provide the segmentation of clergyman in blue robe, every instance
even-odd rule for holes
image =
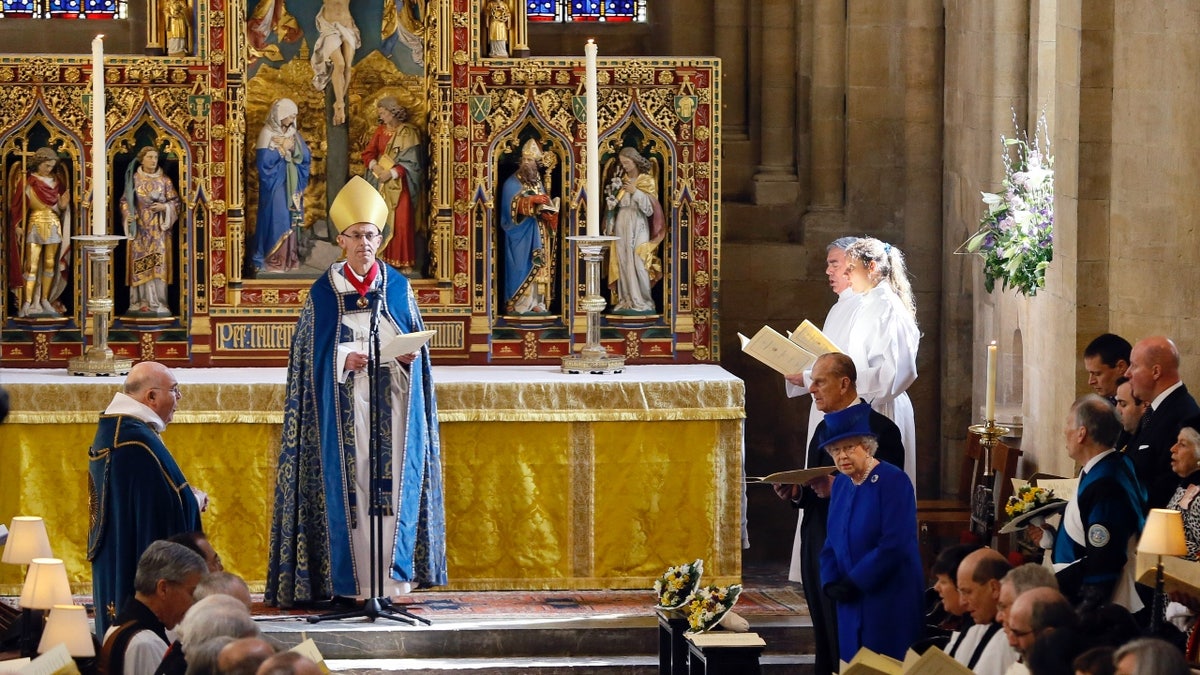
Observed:
[[[428,347],[381,362],[374,404],[377,426],[370,428],[369,333],[372,313],[378,311],[379,340],[385,345],[396,336],[424,329],[413,291],[404,275],[375,259],[388,209],[382,197],[361,177],[353,177],[339,193],[329,211],[347,260],[334,263],[313,285],[296,327],[289,362],[283,432],[279,458],[265,601],[284,608],[338,596],[366,597],[371,590],[369,544],[371,517],[377,510],[384,523],[383,593],[391,595],[413,585],[435,586],[447,583],[444,512],[438,422]],[[369,473],[370,437],[377,437],[383,475],[372,478]]]

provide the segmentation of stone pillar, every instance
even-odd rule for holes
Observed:
[[[513,57],[526,58],[530,56],[531,52],[528,42],[528,28],[527,5],[524,0],[514,0],[512,8],[512,44],[511,53]]]
[[[846,12],[844,0],[817,0],[814,4],[812,59],[812,90],[810,99],[811,183],[812,188],[811,207],[816,210],[829,210],[840,209],[844,206],[845,184],[846,29]]]
[[[714,43],[715,53],[722,61],[722,142],[745,140],[748,136],[747,97],[748,66],[747,61],[747,9],[745,0],[730,0],[715,4],[715,26]]]
[[[761,0],[761,115],[760,160],[754,179],[754,202],[761,205],[794,203],[799,195],[799,183],[795,168],[796,52],[797,37],[795,27],[796,3],[792,0]]]

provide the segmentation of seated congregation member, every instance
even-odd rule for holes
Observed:
[[[1173,645],[1163,640],[1152,638],[1140,638],[1127,643],[1117,649],[1113,656],[1117,675],[1189,675],[1190,671],[1181,651]]]
[[[1079,608],[1090,609],[1111,601],[1136,612],[1144,607],[1133,586],[1132,571],[1126,569],[1131,549],[1144,524],[1145,493],[1138,481],[1131,460],[1113,448],[1120,429],[1113,404],[1095,394],[1087,394],[1075,400],[1067,416],[1065,430],[1068,456],[1082,467],[1076,494],[1068,502],[1061,523],[1054,537],[1052,559],[1061,591]]]
[[[276,654],[264,661],[257,671],[257,675],[322,675],[322,671],[318,664],[296,652],[289,651]]]
[[[970,615],[963,607],[957,586],[957,571],[963,559],[969,554],[980,548],[979,544],[958,544],[942,550],[936,558],[931,568],[931,573],[935,579],[933,588],[939,597],[939,601],[926,616],[926,630],[929,635],[929,643],[949,652],[962,640],[970,626],[974,625]]]
[[[260,638],[241,638],[231,642],[220,650],[217,661],[217,670],[224,675],[255,675],[259,667],[268,659],[276,653],[274,646],[270,643]]]
[[[1035,563],[1027,563],[1011,569],[1001,580],[997,607],[997,620],[1006,626],[1007,614],[1016,598],[1026,592],[1038,588],[1048,588],[1058,591],[1057,580],[1052,570],[1042,565]]]
[[[134,582],[134,595],[117,615],[115,623],[106,632],[98,664],[101,671],[113,675],[144,675],[155,672],[171,644],[166,633],[176,626],[193,603],[193,594],[202,577],[207,573],[207,565],[199,555],[181,545],[161,540],[151,543],[138,561]]]
[[[193,647],[188,655],[186,675],[226,675],[219,667],[219,653],[236,639],[226,636],[218,636]]]
[[[1048,587],[1039,587],[1020,594],[1012,604],[1006,625],[1009,641],[1031,673],[1053,673],[1070,672],[1074,657],[1084,649],[1082,637],[1076,629],[1077,617],[1069,601],[1058,590]]]
[[[1127,378],[1123,377],[1117,379],[1118,383],[1115,404],[1117,412],[1123,429],[1115,447],[1120,451],[1127,454],[1130,450],[1130,445],[1136,437],[1150,403],[1133,395],[1132,386]]]
[[[232,573],[222,571],[209,573],[198,586],[194,595],[196,602],[209,596],[221,594],[232,597],[243,603],[249,612],[252,608],[252,600],[248,586],[242,578]]]
[[[1113,662],[1113,655],[1116,650],[1112,647],[1104,646],[1102,647],[1092,647],[1075,658],[1072,665],[1073,671],[1078,675],[1114,675],[1116,666]]]
[[[984,548],[973,552],[964,558],[957,571],[957,585],[963,607],[970,613],[975,625],[968,629],[965,637],[955,646],[951,655],[960,663],[975,672],[990,675],[1003,675],[1016,660],[1016,653],[1012,650],[997,618],[1001,579],[1012,569],[1006,558],[994,549]]]
[[[158,362],[144,361],[133,366],[123,384],[101,416],[89,455],[89,496],[94,509],[89,530],[87,558],[91,561],[97,635],[103,635],[134,592],[134,577],[140,556],[153,541],[201,528],[200,517],[208,498],[190,485],[160,436],[171,420],[182,395],[172,371]]]
[[[832,672],[837,667],[838,643],[834,603],[820,594],[820,552],[826,539],[830,489],[833,479],[832,474],[803,485],[775,485],[776,493],[803,511],[799,532],[801,552],[801,577],[806,591],[805,595],[813,621],[816,672]],[[822,415],[842,410],[861,403],[855,384],[857,376],[853,360],[843,353],[824,354],[816,360],[809,375],[808,390],[813,398],[813,406],[822,413],[808,450],[806,467],[833,466],[832,458],[821,449],[820,440],[828,431]],[[883,414],[870,410],[869,425],[878,437],[877,458],[900,467],[905,456],[898,427]]]
[[[1200,458],[1200,416],[1195,416],[1185,420],[1178,434],[1176,443],[1171,447],[1171,469],[1179,478],[1179,483],[1167,505],[1168,509],[1181,511],[1183,519],[1188,551],[1186,558],[1193,561],[1198,560],[1197,554],[1200,550],[1200,498]]]
[[[879,443],[869,424],[871,406],[864,403],[825,416],[826,429],[821,444],[834,460],[839,474],[833,482],[829,511],[827,539],[821,553],[821,578],[825,595],[836,602],[840,658],[849,661],[861,646],[899,659],[922,634],[923,583],[916,529],[916,503],[912,484],[902,469],[874,458]]]
[[[197,653],[197,648],[214,638],[224,636],[232,638],[258,637],[261,631],[251,617],[248,608],[239,600],[227,595],[218,594],[208,596],[195,602],[187,611],[176,629],[179,637],[172,645],[155,671],[155,675],[183,675],[192,668],[192,654]]]
[[[1083,355],[1083,363],[1088,376],[1088,384],[1094,392],[1115,404],[1117,381],[1128,368],[1132,346],[1127,340],[1115,334],[1105,333],[1093,339],[1085,348]]]
[[[202,556],[205,560],[210,572],[219,572],[224,570],[222,561],[205,534],[201,531],[192,531],[173,535],[168,540],[185,546]]]

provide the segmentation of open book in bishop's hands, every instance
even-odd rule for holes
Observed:
[[[790,375],[808,370],[819,356],[828,353],[837,353],[841,351],[826,335],[809,320],[804,320],[796,329],[785,336],[769,326],[763,326],[751,339],[738,332],[743,351],[783,375]]]
[[[436,330],[427,330],[398,334],[380,345],[381,362],[385,363],[405,354],[410,354],[418,350],[436,334]],[[354,341],[341,343],[338,348],[347,352],[366,352],[368,348],[362,341]]]

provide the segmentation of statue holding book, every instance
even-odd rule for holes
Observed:
[[[536,140],[531,139],[522,147],[520,163],[516,171],[503,184],[498,208],[504,243],[504,264],[503,287],[506,314],[547,314],[551,303],[555,269],[559,200],[551,197],[538,169],[543,160],[543,153]]]

